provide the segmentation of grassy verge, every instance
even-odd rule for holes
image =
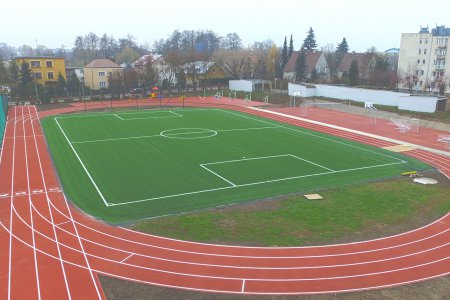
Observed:
[[[422,186],[412,183],[410,179],[397,179],[395,180],[342,187],[321,192],[323,200],[307,201],[300,195],[294,195],[281,199],[257,202],[220,209],[154,219],[141,222],[132,226],[134,230],[180,239],[212,243],[270,246],[297,246],[367,239],[403,231],[420,226],[450,211],[450,195],[447,183],[434,186]],[[443,176],[440,180],[446,180]]]

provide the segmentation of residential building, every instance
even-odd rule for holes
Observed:
[[[80,82],[84,82],[84,74],[83,67],[66,67],[66,73],[67,79],[70,79],[74,73],[75,73],[78,78],[78,79]]]
[[[200,84],[202,86],[215,84],[223,82],[225,79],[225,72],[221,66],[214,62],[206,61],[196,61],[187,63],[183,67],[186,78],[186,85],[191,86],[198,85]]]
[[[445,91],[450,93],[450,56],[448,47],[450,36],[450,29],[443,26],[438,26],[430,31],[428,27],[423,28],[417,33],[403,33],[401,37],[401,41],[398,66],[399,84],[399,88],[408,88],[413,91],[418,92],[422,92],[426,91],[436,93]]]
[[[84,77],[84,81],[85,85],[93,90],[99,90],[103,88],[109,88],[108,77],[110,76],[116,71],[123,72],[123,68],[116,63],[108,59],[96,59],[87,64],[83,69]]]
[[[38,56],[36,57],[16,57],[15,60],[18,67],[20,70],[20,65],[24,62],[28,63],[35,79],[37,84],[45,85],[51,83],[56,83],[58,79],[58,75],[61,74],[66,81],[66,74],[65,61],[63,57],[43,56]]]
[[[375,57],[373,53],[356,53],[345,53],[342,58],[337,68],[337,75],[340,79],[344,76],[348,75],[351,65],[355,60],[358,67],[359,75],[359,79],[363,81],[368,80],[370,76],[371,71],[374,69],[376,61]]]
[[[311,78],[311,74],[314,69],[317,74],[317,79],[324,81],[329,80],[330,76],[330,71],[324,53],[321,51],[312,51],[307,53],[306,57],[307,75],[308,78]],[[296,62],[300,51],[293,51],[286,65],[283,70],[283,78],[291,81],[295,81],[295,68]]]

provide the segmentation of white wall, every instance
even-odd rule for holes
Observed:
[[[406,97],[400,97],[399,105],[398,108],[404,110],[417,111],[424,112],[433,113],[436,111],[437,103],[438,98],[436,97],[411,96],[410,96]]]
[[[317,92],[315,87],[313,86],[308,86],[290,83],[288,83],[288,93],[290,96],[294,96],[294,93],[300,93],[300,97],[313,97],[317,95]]]
[[[438,97],[434,97],[410,96],[410,94],[379,90],[374,90],[339,86],[316,84],[315,88],[307,87],[303,85],[289,83],[288,88],[288,94],[293,96],[295,92],[299,92],[301,97],[310,97],[319,96],[336,99],[345,100],[350,100],[360,102],[372,102],[373,104],[377,104],[391,106],[395,106],[400,109],[423,112],[436,112],[436,104]]]
[[[248,80],[230,80],[229,83],[229,90],[235,91],[239,91],[252,92],[253,90],[253,82]]]

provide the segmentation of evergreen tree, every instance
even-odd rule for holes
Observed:
[[[293,40],[292,33],[290,39],[288,54],[289,59],[290,58],[294,50]]]
[[[311,73],[311,82],[315,83],[316,82],[318,77],[317,70],[314,68]]]
[[[31,82],[32,80],[32,70],[31,70],[29,65],[27,62],[23,61],[21,64],[20,71],[20,80],[22,85],[24,86]]]
[[[296,82],[301,82],[305,81],[307,74],[306,57],[306,53],[305,49],[301,49],[298,54],[295,65],[295,74]]]
[[[79,96],[80,94],[80,82],[77,75],[74,73],[72,73],[72,76],[68,79],[67,84],[68,91],[71,96]]]
[[[284,45],[283,43],[282,58],[282,67],[283,69],[286,65],[289,59],[288,54],[287,43],[287,39],[285,36]]]
[[[67,86],[66,81],[60,72],[58,73],[57,82],[57,95],[61,97],[62,96],[66,96]]]
[[[349,47],[345,37],[344,37],[341,43],[338,44],[336,52],[339,53],[348,53],[349,49]]]
[[[311,26],[310,28],[308,34],[304,41],[302,48],[303,48],[307,51],[311,51],[316,49],[317,48],[317,44],[315,39],[315,35],[313,30]]]
[[[359,71],[358,64],[356,60],[353,60],[350,67],[348,75],[350,82],[352,85],[356,85],[358,81],[359,77]]]

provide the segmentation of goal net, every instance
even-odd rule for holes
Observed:
[[[350,103],[348,102],[325,102],[305,101],[300,107],[302,116],[309,116],[315,114],[315,113],[320,114],[321,111],[325,109],[326,110],[334,110],[346,112],[348,113],[349,111]]]
[[[418,119],[412,118],[399,117],[395,118],[391,118],[389,124],[394,125],[396,130],[397,130],[401,133],[412,132],[419,132],[420,120]]]

